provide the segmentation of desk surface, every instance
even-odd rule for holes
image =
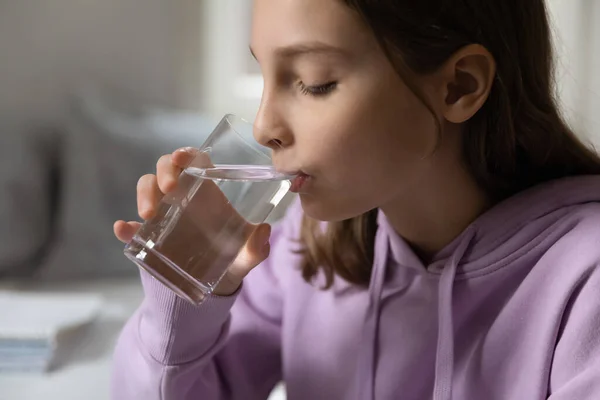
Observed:
[[[59,356],[56,370],[47,374],[0,374],[0,400],[108,400],[112,353],[118,335],[123,325],[139,304],[142,298],[142,291],[139,279],[115,281],[99,281],[91,283],[62,284],[48,283],[31,285],[1,284],[0,288],[22,289],[49,292],[97,293],[104,297],[104,305],[100,317],[88,328]],[[270,400],[285,400],[282,389],[277,389]]]
[[[125,281],[100,281],[93,283],[59,284],[41,283],[33,285],[11,285],[11,288],[49,292],[98,293],[104,297],[104,304],[100,316],[93,324],[78,335],[74,343],[60,349],[55,370],[46,374],[0,374],[0,400],[32,400],[36,399],[61,400],[109,400],[109,387],[112,353],[117,337],[124,323],[137,307],[142,299],[142,290],[138,280],[127,280]]]

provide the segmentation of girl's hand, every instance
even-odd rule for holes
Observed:
[[[149,174],[140,178],[137,187],[137,201],[138,213],[143,220],[152,219],[156,214],[158,204],[164,195],[172,192],[177,188],[179,177],[185,167],[189,165],[199,151],[197,149],[183,148],[172,153],[161,157],[158,162],[156,175]],[[233,294],[237,290],[245,276],[256,266],[267,258],[270,250],[269,241],[271,227],[267,224],[262,224],[255,228],[241,251],[223,278],[213,292],[214,294],[224,296]],[[141,226],[139,222],[116,221],[114,225],[114,235],[124,243],[128,243]],[[210,194],[203,194],[202,196],[198,196],[199,200],[205,200],[210,202]],[[202,219],[206,218],[209,214],[203,212]],[[207,187],[207,193],[216,192]],[[204,210],[210,207],[198,207]],[[220,215],[213,212],[209,215]]]

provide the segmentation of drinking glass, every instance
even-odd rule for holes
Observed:
[[[263,223],[288,192],[293,177],[275,171],[272,162],[270,149],[259,144],[253,137],[253,125],[230,113],[223,118],[179,177],[177,188],[163,197],[158,206],[156,217],[146,221],[125,248],[124,252],[127,257],[184,299],[196,305],[200,304],[213,290],[259,224]]]

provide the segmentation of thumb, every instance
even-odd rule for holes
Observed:
[[[269,241],[271,232],[271,226],[268,224],[260,224],[254,231],[246,243],[239,255],[234,264],[238,263],[243,264],[247,272],[263,261],[268,257],[270,249]]]
[[[270,248],[269,240],[271,231],[271,226],[267,224],[260,224],[254,231],[226,273],[213,292],[214,294],[224,296],[230,295],[237,290],[245,276],[255,267],[262,262],[269,256]]]

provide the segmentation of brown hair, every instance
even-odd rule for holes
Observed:
[[[424,74],[436,70],[458,50],[466,45],[477,43],[487,48],[497,61],[497,72],[489,98],[478,113],[465,124],[463,144],[465,161],[476,181],[496,202],[515,193],[542,182],[568,176],[600,173],[600,160],[594,151],[584,145],[569,128],[562,117],[556,102],[554,88],[554,58],[548,14],[544,0],[341,0],[359,14],[372,31],[398,72],[410,87],[409,73]],[[376,225],[376,210],[348,220],[329,224],[323,232],[319,222],[304,216],[300,238],[303,245],[302,276],[309,282],[322,269],[326,279],[326,288],[330,287],[335,274],[354,284],[368,284],[373,260]],[[412,87],[413,92],[423,100],[423,96]]]

